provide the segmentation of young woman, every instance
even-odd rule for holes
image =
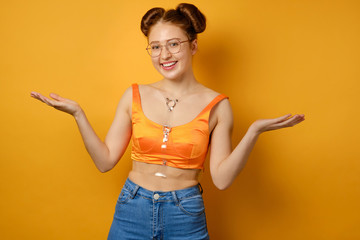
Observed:
[[[82,109],[76,102],[53,94],[48,98],[36,92],[31,92],[33,97],[51,106],[74,116],[86,147],[97,168],[102,172],[108,171],[114,167],[122,156],[132,138],[132,148],[131,155],[133,166],[118,199],[113,220],[108,239],[209,239],[208,235],[201,187],[198,181],[198,176],[203,167],[208,148],[210,145],[210,170],[213,181],[217,188],[223,190],[230,186],[245,164],[260,134],[266,131],[293,126],[304,120],[304,115],[287,115],[274,119],[257,120],[252,124],[239,144],[232,151],[231,144],[231,135],[233,123],[232,110],[227,97],[204,86],[197,81],[193,73],[192,60],[197,51],[197,34],[205,30],[206,23],[204,15],[192,4],[179,4],[177,8],[166,11],[161,8],[150,9],[144,16],[141,23],[141,29],[149,43],[147,50],[154,67],[164,77],[160,81],[146,85],[134,84],[126,90],[118,105],[115,118],[103,143],[95,134]]]

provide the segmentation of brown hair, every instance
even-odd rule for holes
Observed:
[[[197,7],[191,4],[182,3],[177,6],[177,9],[171,9],[166,11],[162,8],[153,8],[148,11],[143,17],[141,23],[141,30],[146,37],[148,37],[152,26],[159,22],[159,21],[172,23],[177,25],[184,30],[188,37],[190,41],[197,39],[197,34],[203,32],[206,27],[206,19],[204,15],[200,11]]]

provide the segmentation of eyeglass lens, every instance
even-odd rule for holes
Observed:
[[[179,40],[175,39],[168,41],[165,46],[168,51],[173,54],[179,52],[181,47],[181,43]],[[148,46],[147,50],[150,55],[154,57],[157,56],[159,56],[162,50],[163,45],[162,45],[159,43],[152,43]]]

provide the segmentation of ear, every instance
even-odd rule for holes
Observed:
[[[196,55],[195,54],[197,51],[198,50],[197,39],[194,39],[191,43],[191,49],[192,55]]]

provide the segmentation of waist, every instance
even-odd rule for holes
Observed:
[[[123,187],[125,189],[130,192],[131,196],[139,195],[145,198],[152,199],[154,196],[156,201],[158,198],[159,200],[164,201],[169,200],[173,200],[174,197],[179,199],[188,198],[197,195],[201,195],[203,191],[201,186],[200,183],[194,186],[189,187],[184,189],[169,191],[155,191],[147,189],[137,184],[128,178],[125,183]]]
[[[168,166],[133,161],[133,167],[129,174],[129,179],[135,183],[147,189],[154,191],[169,191],[187,188],[198,184],[198,180],[201,170],[195,169],[183,169],[175,168]]]

